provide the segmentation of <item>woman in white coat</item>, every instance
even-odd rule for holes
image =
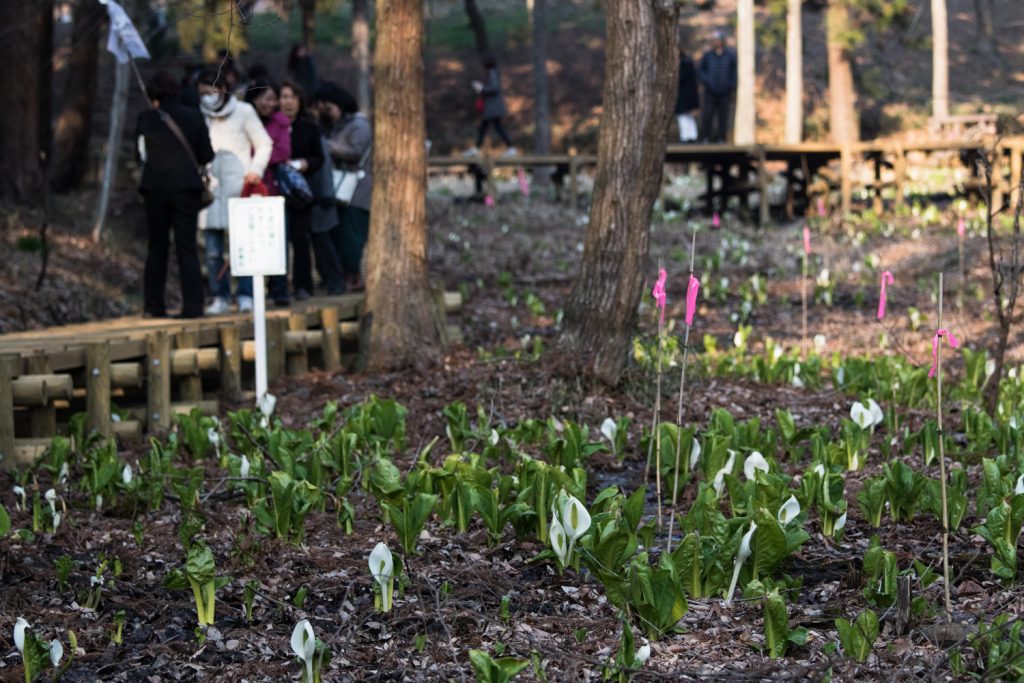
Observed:
[[[206,262],[212,301],[205,313],[213,315],[230,311],[231,287],[225,255],[225,248],[228,225],[228,199],[242,195],[244,186],[260,184],[270,158],[273,143],[252,106],[235,98],[227,92],[218,67],[214,65],[204,68],[199,80],[200,106],[206,120],[215,157],[209,166],[214,200],[200,215],[199,224],[205,235]],[[238,311],[252,311],[252,277],[238,278],[237,291]]]

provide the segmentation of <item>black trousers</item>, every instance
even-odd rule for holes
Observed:
[[[732,101],[732,92],[720,95],[712,93],[705,89],[702,110],[702,124],[701,137],[708,142],[727,142],[730,130],[729,119]]]
[[[507,146],[511,147],[511,142],[503,126],[500,118],[484,118],[480,123],[477,135],[476,146],[480,147],[483,143],[487,130],[488,126],[492,125],[496,133],[502,142]]]
[[[182,314],[188,316],[202,316],[204,302],[203,283],[197,249],[197,217],[201,207],[200,190],[190,191],[164,192],[147,191],[144,196],[145,210],[149,234],[144,279],[144,310],[151,315],[161,316],[166,314],[165,296],[170,240],[172,232],[177,259],[182,295]]]
[[[312,238],[317,269],[325,285],[329,295],[336,295],[345,292],[345,281],[339,253],[344,250],[344,242],[341,225],[337,225],[327,232],[313,233]]]
[[[311,250],[310,238],[312,218],[312,208],[294,209],[286,206],[286,227],[287,239],[292,248],[292,259],[290,271],[294,290],[304,289],[309,294],[313,293]],[[276,301],[285,301],[289,299],[287,275],[269,277],[268,288],[270,296]]]

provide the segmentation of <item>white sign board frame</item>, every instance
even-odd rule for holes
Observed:
[[[285,201],[283,197],[257,197],[228,199],[229,219],[230,267],[233,276],[264,275],[285,275],[287,271],[287,254],[285,228]]]
[[[264,275],[287,275],[287,250],[285,226],[285,204],[284,197],[266,197],[232,198],[228,200],[229,227],[230,268],[233,276],[253,276],[253,322],[256,351],[255,365],[257,405],[267,391],[267,364],[266,307]]]

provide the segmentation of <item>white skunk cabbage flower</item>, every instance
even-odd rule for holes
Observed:
[[[313,659],[315,651],[315,637],[312,626],[306,618],[297,623],[293,631],[290,643],[293,651],[299,658],[303,660],[306,670],[306,681],[313,681]]]
[[[20,502],[19,509],[25,509],[26,492],[24,488],[16,484],[13,488],[13,492],[20,498]]]
[[[750,528],[741,540],[740,546],[737,552],[734,563],[734,570],[731,582],[727,593],[726,604],[730,604],[735,590],[741,568],[746,559],[750,556],[751,552],[750,545],[752,537],[757,528],[756,523],[752,521]]]
[[[380,587],[381,595],[381,611],[386,612],[391,610],[393,591],[393,557],[390,551],[383,542],[379,542],[374,548],[369,557],[369,568],[374,579]]]
[[[988,359],[985,363],[984,369],[985,375],[985,379],[988,380],[994,373],[996,364],[994,359]]]
[[[823,353],[827,345],[827,339],[826,335],[818,333],[813,338],[813,344],[816,352],[820,354]]]
[[[52,517],[53,531],[56,532],[61,522],[62,518],[61,514],[55,512]]]
[[[857,401],[852,404],[850,411],[850,419],[862,429],[868,429],[872,423],[872,418],[868,410],[863,403]]]
[[[265,420],[269,420],[273,413],[276,405],[277,398],[268,392],[260,397],[258,401],[258,408],[262,414]]]
[[[800,514],[801,508],[799,502],[792,494],[786,502],[781,506],[778,512],[778,520],[781,526],[785,527]]]
[[[1014,491],[1015,494],[1018,495],[1024,494],[1024,474],[1022,474],[1017,479]]]
[[[751,481],[755,479],[757,470],[766,473],[769,471],[769,464],[760,452],[754,451],[745,459],[744,466],[744,474],[746,478]]]
[[[847,520],[847,514],[845,511],[837,520],[833,528],[835,532],[841,531],[845,527]]]
[[[612,418],[608,417],[602,423],[600,429],[601,434],[610,441],[614,448],[616,434],[617,436],[617,424]]]
[[[500,440],[500,436],[496,429],[492,429],[489,436],[489,442],[491,446],[496,446]]]
[[[69,471],[68,462],[63,462],[58,477],[58,482],[62,483],[66,482],[68,475]]]
[[[133,472],[130,464],[126,464],[122,470],[121,476],[123,484],[126,486],[130,485],[133,479]]]
[[[699,440],[693,437],[691,448],[689,462],[689,468],[691,472],[693,472],[699,461],[701,453],[701,446]]]
[[[735,461],[736,452],[728,448],[729,456],[723,468],[717,472],[713,480],[713,487],[716,493],[716,496],[720,496],[724,485],[724,476],[727,474],[731,474]]]
[[[25,632],[29,627],[29,623],[22,617],[18,617],[14,626],[13,637],[15,645],[20,654],[24,654]]]
[[[571,543],[582,536],[589,528],[591,524],[591,516],[584,505],[576,498],[570,495],[564,504],[561,511],[560,521],[566,535]]]
[[[51,488],[46,491],[44,495],[45,499],[49,505],[51,510],[51,514],[56,514],[56,503],[57,495],[55,489]]]
[[[49,654],[52,666],[57,669],[63,656],[64,649],[62,643],[58,640],[55,639],[50,642]]]
[[[95,508],[98,513],[102,510],[103,502],[103,498],[102,494],[97,494],[95,497]]]
[[[636,661],[642,666],[650,659],[651,653],[651,649],[649,644],[646,644],[637,649],[635,657]]]
[[[250,470],[250,462],[246,455],[243,454],[241,457],[240,470],[240,476],[243,478],[247,478],[249,474]]]
[[[869,414],[872,420],[872,427],[882,423],[884,420],[884,414],[878,403],[874,399],[870,398],[868,400],[868,408]]]
[[[209,427],[207,433],[208,442],[215,447],[219,447],[220,442],[220,438],[219,433],[216,427]],[[262,412],[262,405],[261,410]]]
[[[553,516],[549,526],[549,537],[552,548],[563,567],[568,564],[569,550],[568,543],[565,532],[560,522],[558,521],[557,516]]]

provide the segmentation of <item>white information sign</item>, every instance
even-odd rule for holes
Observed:
[[[233,276],[264,275],[283,275],[287,273],[287,253],[285,227],[285,201],[283,197],[256,197],[228,199],[229,217],[230,268]]]

